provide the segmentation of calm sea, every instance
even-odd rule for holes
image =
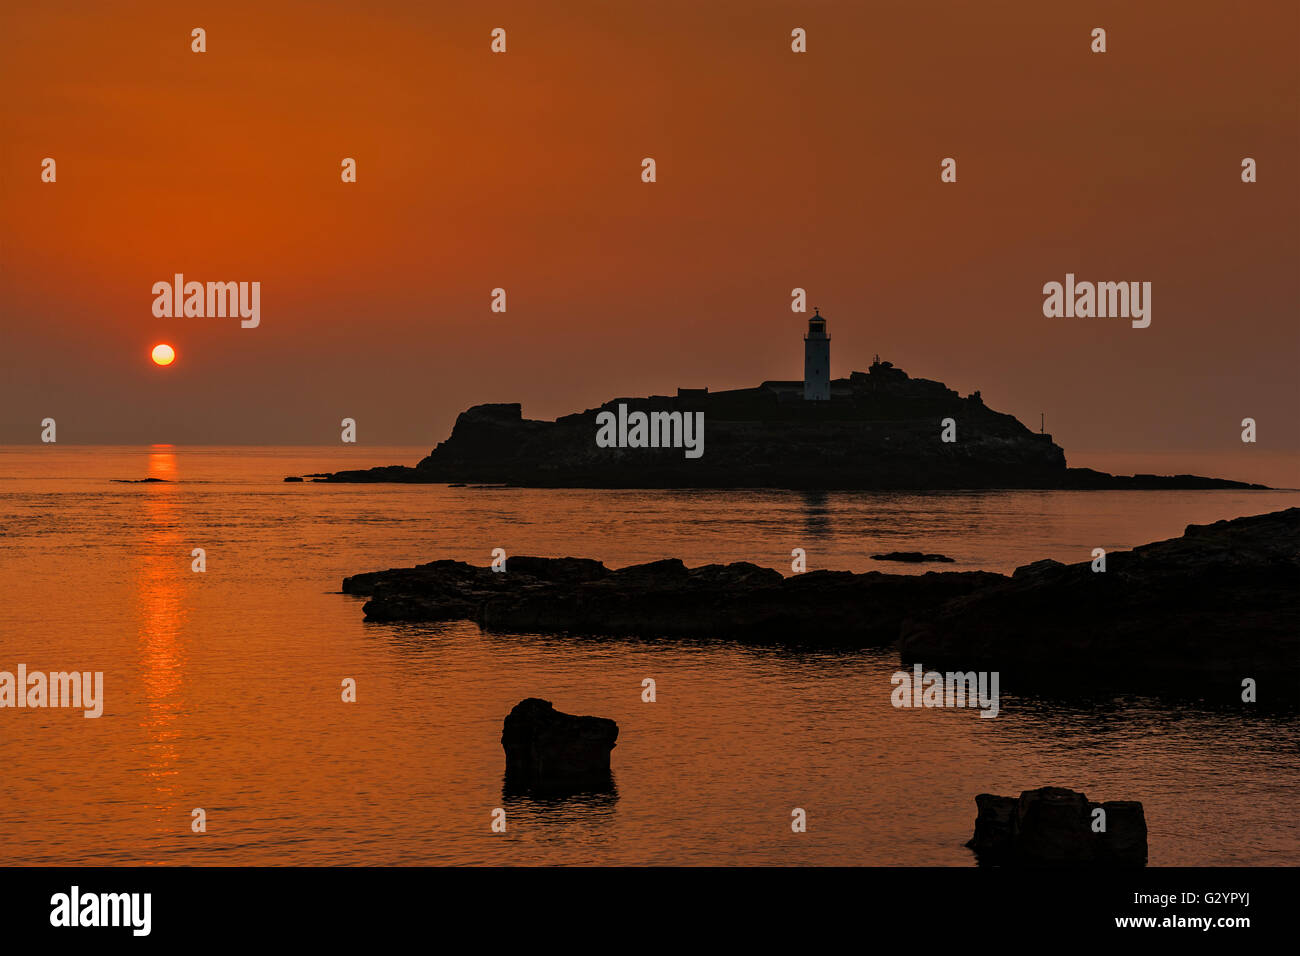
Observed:
[[[283,475],[419,459],[428,449],[100,448],[64,446],[0,448],[0,670],[103,670],[106,712],[96,721],[70,710],[0,710],[0,864],[541,864],[969,864],[976,794],[1064,784],[1098,799],[1141,799],[1147,808],[1152,864],[1300,864],[1300,830],[1291,809],[1300,786],[1299,718],[1128,697],[1074,704],[1004,694],[998,718],[981,720],[974,710],[893,710],[888,699],[896,655],[885,650],[826,655],[714,643],[686,644],[483,634],[474,625],[394,626],[363,623],[360,600],[337,593],[344,575],[447,557],[487,564],[491,553],[592,556],[615,566],[676,555],[690,564],[744,560],[788,570],[792,548],[806,549],[809,568],[909,570],[870,560],[875,550],[938,550],[958,559],[944,568],[1007,570],[1036,559],[1087,560],[1093,547],[1123,548],[1180,534],[1186,525],[1300,505],[1300,492],[1014,492],[911,494],[519,490],[476,487],[282,484]],[[613,717],[622,728],[613,760],[616,793],[544,803],[502,794],[501,720],[525,696],[545,696],[562,710]],[[790,832],[793,807],[807,810],[808,832]],[[340,701],[342,679],[357,680],[358,703]],[[656,679],[658,702],[641,703],[641,680]],[[192,548],[206,549],[206,573],[191,572]],[[207,833],[191,832],[193,809],[206,810]],[[489,829],[495,807],[507,811],[505,834]],[[113,484],[150,476],[171,484]]]

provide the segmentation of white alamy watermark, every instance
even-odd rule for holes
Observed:
[[[212,282],[185,281],[184,274],[174,274],[172,281],[161,280],[153,284],[152,292],[156,297],[153,304],[153,315],[160,318],[183,317],[240,317],[242,328],[256,328],[260,323],[260,281]]]
[[[683,448],[687,459],[701,458],[704,452],[704,412],[629,411],[626,404],[620,403],[617,407],[617,416],[613,411],[605,410],[596,415],[597,430],[596,445],[601,448]]]
[[[895,708],[978,707],[981,711],[980,718],[995,718],[999,711],[999,672],[951,672],[923,671],[922,664],[916,663],[911,673],[897,670],[891,678],[891,703]]]
[[[77,885],[72,885],[69,893],[57,893],[51,896],[50,925],[54,927],[130,927],[136,937],[147,936],[151,933],[151,893],[82,893]]]
[[[0,671],[0,708],[62,708],[83,709],[85,719],[99,718],[103,711],[103,672],[28,672],[26,664],[19,664],[16,672]]]
[[[1133,328],[1147,328],[1151,321],[1151,282],[1076,282],[1074,273],[1066,273],[1064,284],[1054,281],[1047,282],[1042,289],[1044,296],[1043,315],[1050,318],[1067,317],[1129,318]]]

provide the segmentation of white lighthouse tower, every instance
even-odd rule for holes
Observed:
[[[826,320],[819,315],[819,310],[815,309],[815,315],[809,319],[808,333],[805,337],[804,400],[825,401],[830,399],[829,349],[830,338],[826,331]]]

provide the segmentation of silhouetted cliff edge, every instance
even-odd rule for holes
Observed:
[[[683,389],[674,397],[624,398],[552,421],[523,419],[520,403],[476,405],[460,414],[450,436],[414,467],[397,465],[314,476],[317,480],[336,482],[488,483],[540,487],[758,487],[825,490],[1018,488],[1135,489],[1264,488],[1259,485],[1186,475],[1118,477],[1089,469],[1067,469],[1064,451],[1047,435],[1032,432],[1014,417],[988,408],[977,393],[964,397],[939,382],[913,378],[890,364],[877,362],[868,370],[832,382],[830,401],[804,401],[801,382],[770,381],[755,388],[716,392]],[[703,414],[703,454],[688,458],[681,447],[598,447],[598,414],[618,411]],[[952,418],[955,441],[942,441],[943,420]]]

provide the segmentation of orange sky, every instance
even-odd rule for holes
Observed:
[[[435,443],[470,403],[521,400],[526,416],[552,417],[617,396],[671,392],[679,385],[724,388],[801,375],[803,318],[790,312],[790,289],[801,285],[829,319],[835,376],[866,367],[877,352],[914,374],[941,380],[1037,427],[1039,411],[1075,465],[1078,449],[1242,454],[1239,420],[1258,419],[1261,453],[1299,449],[1300,198],[1299,11],[1295,3],[841,3],[837,2],[297,3],[222,3],[8,4],[0,15],[0,342],[0,442],[38,443],[41,418],[56,417],[62,442],[335,443],[341,417],[355,417],[361,442]],[[1070,271],[1082,279],[1152,281],[1152,327],[1137,331],[1121,320],[1044,318],[1041,287]],[[236,319],[155,319],[150,286],[178,271],[193,279],[261,281],[262,326],[243,330]],[[163,339],[177,346],[177,363],[163,372],[148,364],[149,347]],[[939,160],[957,158],[958,183],[939,183]],[[339,182],[342,157],[358,159],[359,183]],[[489,312],[490,289],[507,288],[509,312]],[[1243,156],[1259,161],[1259,183],[1239,181]],[[1091,54],[1089,31],[1107,28],[1109,52]],[[489,52],[491,28],[508,30],[508,53]],[[808,30],[808,54],[789,52],[794,26]],[[192,27],[207,29],[208,53],[190,53]],[[39,182],[44,156],[58,160],[58,183]],[[657,159],[658,183],[640,182],[642,157]]]

